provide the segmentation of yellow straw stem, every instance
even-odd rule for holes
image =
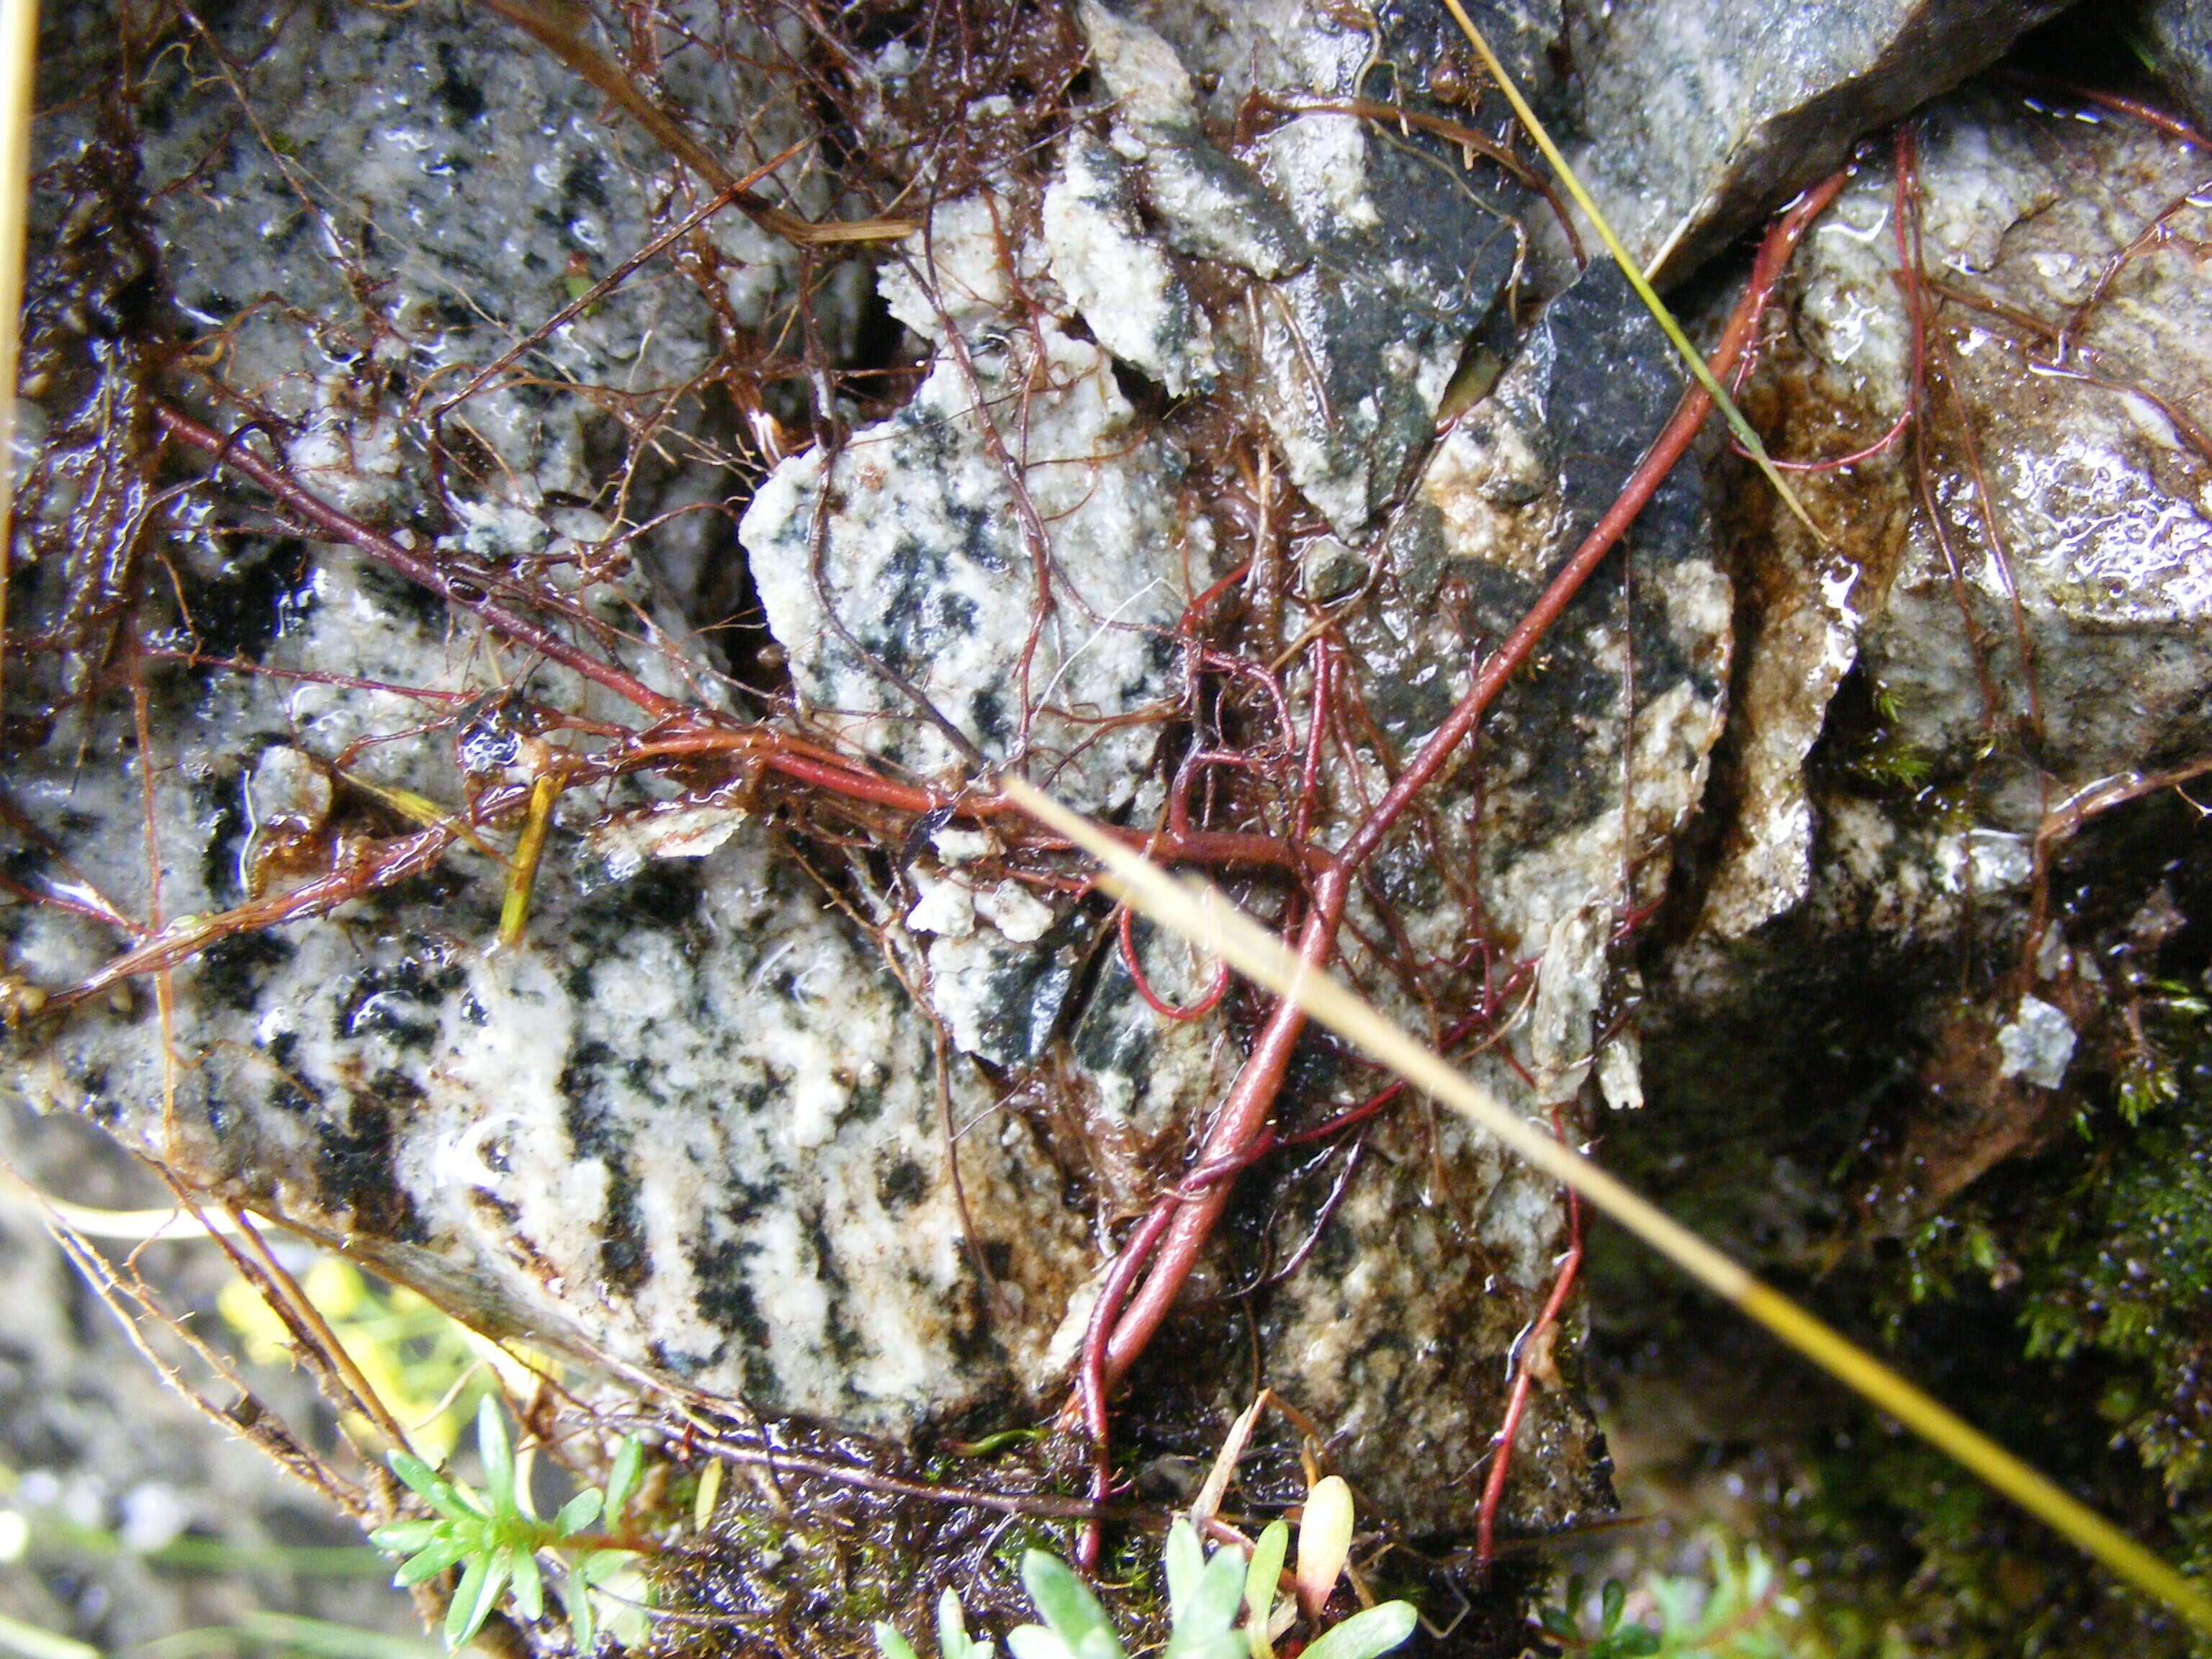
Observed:
[[[507,858],[481,837],[469,822],[465,811],[452,811],[416,792],[395,786],[381,785],[356,773],[338,774],[346,783],[376,799],[409,820],[427,828],[451,826],[460,839],[476,851],[505,864]]]
[[[1293,1002],[1308,1014],[1583,1198],[1793,1348],[2110,1568],[2118,1576],[2204,1632],[2212,1632],[2212,1598],[2156,1556],[1871,1355],[1795,1304],[1637,1193],[1462,1073],[1327,972],[1307,967],[1284,944],[1240,913],[1220,890],[1201,881],[1180,880],[1023,781],[1009,776],[1000,786],[1007,799],[1099,860],[1108,893]]]
[[[533,782],[527,815],[510,864],[505,887],[498,937],[500,949],[511,949],[519,945],[524,934],[535,878],[550,828],[551,810],[562,787],[555,775],[543,772]]]
[[[1763,443],[1710,368],[1620,240],[1458,0],[1443,0],[1523,127],[1591,224],[1627,281],[1700,385],[1711,398],[1735,435],[1790,511],[1822,546],[1829,540],[1814,522],[1764,448]]]
[[[31,130],[34,95],[38,0],[0,0],[0,666],[5,660],[8,573],[12,568],[12,529],[15,471],[14,446],[26,255]]]

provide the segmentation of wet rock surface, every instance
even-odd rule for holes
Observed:
[[[1236,1071],[1242,1012],[1176,1024],[1146,1006],[1097,909],[1007,877],[1005,840],[953,824],[919,826],[894,870],[805,858],[739,786],[703,793],[649,777],[564,793],[520,945],[498,948],[505,878],[483,847],[316,922],[223,938],[169,971],[165,995],[80,1009],[44,1037],[25,1085],[39,1103],[94,1117],[183,1178],[331,1241],[495,1329],[547,1341],[749,1407],[896,1434],[1048,1397],[1061,1382],[1107,1230],[1146,1203]],[[1429,434],[1447,380],[1514,264],[1522,186],[1458,179],[1455,151],[1380,143],[1353,114],[1293,112],[1239,159],[1173,143],[1201,116],[1164,41],[1098,13],[1108,92],[1048,165],[945,202],[880,270],[884,302],[928,354],[921,383],[888,417],[786,460],[752,491],[738,541],[799,728],[905,781],[941,787],[1013,763],[1091,811],[1156,811],[1169,775],[1153,760],[1189,672],[1177,628],[1237,525],[1192,494],[1192,453],[1132,374],[1187,397],[1237,376],[1323,517],[1353,532],[1376,525]],[[550,663],[526,684],[360,551],[259,524],[191,550],[174,592],[183,662],[150,683],[152,781],[139,779],[126,700],[57,725],[13,781],[31,836],[18,875],[37,890],[82,876],[156,940],[338,869],[483,790],[514,787],[565,717],[619,723],[620,700]],[[1322,1267],[1262,1292],[1255,1306],[1267,1376],[1347,1436],[1340,1456],[1384,1512],[1425,1533],[1465,1527],[1475,1491],[1425,1472],[1479,1466],[1502,1386],[1498,1364],[1545,1291],[1564,1218],[1555,1196],[1456,1130],[1429,1124],[1256,1185],[1250,1222],[1206,1271],[1222,1287],[1310,1247]],[[310,341],[258,318],[222,363],[289,434],[278,455],[306,489],[596,635],[650,686],[720,711],[744,700],[680,629],[704,567],[699,535],[631,527],[696,498],[696,467],[639,471],[622,517],[600,512],[588,399],[547,400],[501,376],[448,416],[479,448],[439,489],[374,380],[310,372]],[[578,251],[573,164],[541,167],[511,203],[453,157],[470,123],[514,118],[456,94],[421,100],[397,73],[310,156],[313,189],[200,115],[140,141],[152,180],[195,168],[233,197],[349,200],[348,156],[404,154],[402,271],[453,236],[467,273],[519,269],[520,285],[418,337],[376,307],[353,313],[394,389],[461,383],[559,301]],[[1476,630],[1504,626],[1552,549],[1588,519],[1583,484],[1560,494],[1575,341],[1627,325],[1620,294],[1569,299],[1520,368],[1515,409],[1451,452],[1527,525],[1517,567],[1498,574],[1449,477],[1355,564],[1400,562],[1385,621],[1358,623],[1382,724],[1375,765],[1414,745],[1463,685]],[[523,344],[535,371],[585,388],[685,382],[711,334],[694,289],[667,282]],[[1553,847],[1527,902],[1501,900],[1499,948],[1535,948],[1572,914],[1586,968],[1620,848],[1599,793],[1550,807],[1492,779],[1481,799],[1498,823],[1544,817]],[[1602,1500],[1602,1464],[1571,1391],[1547,1391],[1524,1432],[1541,1451],[1507,1508],[1512,1525],[1558,1525]],[[29,904],[7,913],[12,969],[41,985],[92,975],[116,945],[94,914]],[[399,37],[362,20],[331,35],[285,34],[259,57],[256,94],[307,100]],[[1319,15],[1284,33],[1297,76],[1267,90],[1319,101],[1358,97],[1367,35]],[[250,249],[155,216],[145,234],[163,278],[211,318]],[[1591,764],[1624,766],[1629,682],[1606,666],[1553,681],[1557,699],[1591,704]],[[594,173],[593,210],[626,246],[661,222],[649,161]],[[1443,939],[1466,908],[1407,858],[1389,896]],[[751,324],[775,328],[787,258],[739,249]],[[1583,972],[1545,1023],[1571,1072],[1596,1010]],[[1150,993],[1194,1000],[1206,978],[1175,946],[1144,941]],[[67,562],[50,556],[17,617],[64,625]],[[1703,750],[1668,765],[1641,844],[1665,836]],[[496,48],[476,35],[441,58],[455,85],[495,82]],[[1246,1375],[1240,1364],[1189,1378],[1216,1428]],[[325,284],[387,252],[364,228],[312,274]],[[680,392],[649,417],[672,437],[702,418]],[[1372,1086],[1351,1074],[1309,1103],[1316,1119]],[[555,126],[584,101],[544,70]],[[146,879],[147,815],[156,845],[191,850]],[[1161,252],[1143,239],[1150,211],[1184,225]],[[68,492],[46,479],[29,499],[59,523]],[[1321,810],[1348,823],[1361,797],[1332,788]],[[477,246],[509,219],[539,240]],[[1597,619],[1588,647],[1626,649]]]
[[[2154,70],[2181,101],[2201,131],[2212,122],[2212,9],[2201,0],[2148,0],[2137,14],[2137,28]]]
[[[548,868],[532,899],[532,945],[498,952],[499,876],[457,868],[350,908],[339,921],[228,939],[173,975],[170,1013],[142,999],[72,1021],[22,1079],[40,1103],[88,1115],[186,1179],[331,1240],[495,1328],[535,1334],[774,1411],[806,1410],[883,1431],[990,1398],[1058,1323],[1064,1283],[986,1336],[969,1250],[1018,1253],[1013,1281],[1082,1242],[1040,1170],[1043,1202],[989,1218],[1018,1169],[995,1135],[975,1136],[955,1176],[942,1129],[988,1108],[969,1072],[938,1088],[929,1037],[872,941],[823,908],[819,890],[734,804],[674,841],[648,799],[630,797],[632,817],[664,832],[608,855],[606,833]],[[454,649],[441,614],[350,550],[267,534],[186,550],[175,622],[183,642],[253,664],[185,670],[154,687],[155,775],[143,797],[126,726],[64,727],[12,773],[11,797],[37,830],[21,877],[46,885],[79,871],[123,912],[165,919],[212,915],[354,856],[403,798],[436,802],[499,776],[535,738],[510,715],[502,666]],[[499,198],[447,152],[458,125],[521,118],[521,105],[419,96],[397,70],[379,81],[372,47],[470,87],[495,85],[513,52],[465,27],[444,40],[351,10],[335,33],[288,28],[261,63],[273,91],[361,87],[368,143],[329,129],[312,162],[333,171],[357,148],[374,174],[403,155],[401,212],[459,280],[487,231],[526,240],[481,255],[520,266],[509,328],[556,305],[564,246],[599,240],[568,196],[552,229],[533,192],[581,188],[631,246],[647,237],[644,194],[621,187],[603,135],[581,155],[504,177]],[[653,649],[663,605],[606,520],[585,508],[586,408],[507,390],[465,414],[470,433],[502,460],[495,486],[455,488],[439,552],[569,600],[586,624],[641,634],[647,674],[713,707],[727,693],[678,649]],[[269,344],[227,360],[293,419],[292,465],[346,508],[374,515],[428,483],[358,376],[289,404],[286,366],[313,341],[276,329]],[[547,349],[561,374],[587,384],[680,375],[705,360],[705,313],[661,284],[643,316],[611,308]],[[12,959],[36,977],[81,975],[112,951],[110,935],[63,912],[27,907],[9,912]],[[158,219],[149,232],[179,293],[246,289],[238,246]],[[219,142],[214,177],[247,213],[265,193],[304,213],[281,161]],[[457,335],[435,332],[392,372],[432,383],[489,323],[473,307]],[[587,131],[593,97],[544,66],[546,99],[526,119]],[[199,162],[209,132],[193,125],[145,145],[149,172]],[[547,669],[532,691],[572,709],[618,710]],[[148,836],[179,854],[151,894],[142,855]],[[422,726],[423,707],[481,696],[473,715]],[[568,804],[579,828],[601,817],[605,799]],[[953,1183],[961,1178],[975,1237],[964,1243]],[[683,502],[682,476],[659,479],[662,504]],[[774,302],[771,273],[752,270],[758,305]]]
[[[2063,9],[2063,0],[1888,0],[1771,6],[1743,0],[1604,0],[1604,3],[1569,3],[1565,40],[1577,70],[1569,97],[1580,142],[1573,158],[1636,258],[1664,279],[1684,276],[1793,193],[1840,165],[1858,139],[1996,60],[2019,35]]]
[[[2200,409],[2206,345],[2200,321],[2212,290],[2186,248],[2206,211],[2192,201],[2202,163],[2143,123],[2068,123],[1988,94],[1940,105],[1916,128],[1909,219],[1930,276],[1899,289],[1896,171],[1873,167],[1847,191],[1796,270],[1795,323],[1770,358],[1793,450],[1850,455],[1894,429],[1918,377],[1929,386],[1923,428],[1839,472],[1807,477],[1805,496],[1833,538],[1825,548],[1780,514],[1763,511],[1745,532],[1763,591],[1735,726],[1741,807],[1706,902],[1705,926],[1717,937],[1739,937],[1807,898],[1820,823],[1836,878],[1880,894],[1899,935],[1945,933],[1970,895],[2018,891],[2031,875],[2027,842],[2059,802],[2107,778],[2185,760],[2209,738],[2203,637],[2212,591],[2212,526]],[[1948,791],[1958,811],[1917,832],[1889,818],[1877,852],[1849,827],[1866,823],[1865,793],[1816,809],[1805,762],[1848,672],[1869,685],[1879,722],[1858,738],[1861,775]],[[1919,880],[1903,876],[1906,844],[1918,848]],[[1916,331],[1906,305],[1927,306],[1929,324]]]
[[[963,82],[905,33],[817,57],[699,5],[653,82],[733,154],[765,161],[835,106],[914,171],[880,202],[809,159],[767,188],[808,218],[896,208],[915,228],[854,260],[719,213],[550,330],[544,319],[704,202],[669,161],[542,53],[463,21],[333,8],[325,29],[230,18],[246,107],[316,112],[272,139],[162,69],[131,113],[64,112],[34,292],[30,472],[9,628],[40,648],[10,678],[5,991],[27,1015],[131,950],[185,940],[166,973],[21,1024],[12,1078],[40,1109],[81,1114],[189,1182],[329,1241],[470,1316],[732,1410],[920,1443],[1037,1420],[1064,1400],[1108,1267],[1139,1216],[1181,1201],[1204,1125],[1245,1073],[1269,1007],[1085,890],[1070,863],[979,801],[1003,769],[1131,830],[1246,836],[1243,853],[1193,852],[1256,915],[1295,932],[1308,891],[1249,843],[1343,848],[1626,483],[1684,381],[1663,337],[1610,264],[1573,270],[1524,169],[1492,156],[1502,108],[1431,8],[1085,4],[1021,35],[1023,95]],[[1767,320],[1745,404],[1778,455],[1850,459],[1794,478],[1820,538],[1716,444],[1674,474],[1355,884],[1335,957],[1367,994],[1571,1139],[1604,1122],[1699,1216],[1768,1259],[1806,1262],[1857,1224],[1897,1232],[2025,1150],[2115,1067],[2159,928],[2156,858],[2092,823],[2212,748],[2212,346],[2203,155],[2125,114],[1981,88],[1936,101],[1861,168],[1800,252]],[[1449,1551],[1469,1536],[1515,1364],[1536,1376],[1500,1516],[1507,1534],[1544,1534],[1605,1510],[1608,1464],[1577,1367],[1580,1325],[1528,1339],[1571,1236],[1559,1193],[1416,1100],[1343,1127],[1388,1082],[1310,1033],[1292,1053],[1270,1132],[1115,1419],[1146,1502],[1206,1460],[1257,1382],[1305,1412],[1383,1523]],[[1632,246],[1680,277],[1880,124],[1966,74],[2052,6],[1741,9],[1492,4],[1477,14],[1540,107],[1563,112]],[[181,452],[142,472],[156,398],[229,429],[310,493],[459,578],[454,606]],[[310,920],[206,929],[420,842],[420,865]],[[541,618],[567,658],[481,626],[486,599]],[[532,791],[550,776],[548,853],[517,909]],[[1294,1498],[1295,1447],[1267,1431],[1255,1491]],[[1774,1177],[1749,1220],[1698,1180]],[[85,74],[100,43],[81,19],[58,31]]]

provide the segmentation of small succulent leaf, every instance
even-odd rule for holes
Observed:
[[[592,1586],[623,1559],[623,1553],[602,1551],[587,1553],[569,1564],[564,1596],[568,1611],[573,1650],[579,1659],[588,1659],[597,1644],[596,1610]]]
[[[873,1626],[874,1636],[881,1659],[918,1659],[915,1650],[902,1635],[889,1622],[877,1620]]]
[[[1418,1624],[1419,1613],[1412,1603],[1395,1600],[1364,1609],[1330,1628],[1304,1650],[1304,1659],[1375,1659],[1406,1641]]]
[[[398,1478],[441,1515],[456,1520],[473,1517],[482,1513],[454,1483],[421,1461],[405,1453],[394,1451],[387,1455],[390,1465]]]
[[[1773,1564],[1765,1553],[1753,1545],[1747,1547],[1744,1564],[1745,1569],[1741,1595],[1747,1606],[1765,1601],[1772,1589],[1775,1574]]]
[[[494,1558],[488,1554],[477,1554],[470,1558],[459,1586],[448,1605],[443,1632],[448,1650],[458,1649],[475,1634],[490,1608],[484,1597],[485,1588],[491,1581]],[[476,1611],[482,1603],[483,1612]]]
[[[599,1488],[586,1488],[577,1492],[562,1505],[551,1523],[556,1534],[564,1538],[582,1531],[599,1518],[604,1501],[604,1495]]]
[[[1663,1643],[1659,1632],[1640,1625],[1632,1625],[1619,1632],[1613,1642],[1613,1650],[1624,1659],[1650,1659],[1662,1652]]]
[[[441,1489],[448,1486],[445,1479],[422,1460],[403,1450],[392,1450],[387,1454],[387,1462],[393,1473],[409,1487],[427,1500],[433,1500]]]
[[[435,1539],[401,1565],[392,1581],[396,1587],[407,1588],[441,1573],[470,1553],[469,1541],[447,1536]]]
[[[1608,1578],[1605,1583],[1601,1592],[1601,1629],[1603,1633],[1610,1635],[1617,1629],[1625,1609],[1626,1590],[1620,1580]]]
[[[1227,1643],[1232,1656],[1246,1644],[1236,1627],[1244,1587],[1244,1564],[1235,1553],[1223,1549],[1212,1557],[1175,1622],[1167,1652],[1174,1659],[1198,1659],[1201,1650],[1209,1650]]]
[[[1009,1632],[1006,1638],[1012,1659],[1075,1659],[1071,1650],[1058,1634],[1043,1626],[1030,1625],[1015,1627]]]
[[[447,1523],[436,1519],[417,1518],[392,1522],[375,1528],[368,1534],[368,1541],[376,1548],[387,1553],[407,1554],[421,1549],[445,1529]]]
[[[1307,1496],[1298,1534],[1296,1579],[1301,1608],[1309,1620],[1318,1620],[1349,1558],[1353,1529],[1353,1501],[1350,1487],[1340,1476],[1330,1475],[1316,1483]]]
[[[1121,1646],[1101,1604],[1068,1565],[1045,1552],[1031,1549],[1024,1553],[1021,1575],[1036,1611],[1075,1659],[1123,1659]]]
[[[969,1659],[972,1649],[982,1645],[971,1641],[966,1629],[963,1608],[957,1591],[948,1587],[939,1596],[936,1612],[940,1659]]]
[[[1249,1644],[1253,1659],[1273,1659],[1269,1626],[1289,1542],[1290,1529],[1286,1522],[1279,1519],[1268,1524],[1257,1540],[1246,1573],[1244,1591]]]
[[[1642,1587],[1657,1610],[1663,1629],[1686,1628],[1695,1623],[1701,1607],[1710,1600],[1704,1587],[1690,1578],[1660,1576],[1647,1579]]]
[[[618,1517],[640,1484],[642,1468],[642,1448],[637,1436],[632,1435],[624,1437],[614,1457],[605,1487],[604,1512],[611,1520]]]
[[[1578,1641],[1582,1638],[1578,1622],[1572,1613],[1564,1607],[1548,1607],[1542,1609],[1538,1616],[1539,1626],[1546,1634],[1562,1640]]]
[[[616,1549],[592,1552],[583,1558],[582,1565],[586,1573],[587,1582],[594,1585],[601,1583],[611,1577],[634,1558],[630,1552]]]
[[[509,1556],[513,1582],[513,1593],[517,1610],[526,1622],[534,1623],[542,1619],[544,1613],[543,1577],[533,1551],[526,1547],[518,1545],[512,1549]]]
[[[506,1515],[515,1511],[515,1471],[513,1448],[495,1395],[486,1395],[480,1402],[477,1418],[477,1438],[489,1507],[494,1514]]]
[[[1195,1593],[1206,1564],[1202,1547],[1188,1520],[1178,1517],[1172,1524],[1165,1540],[1163,1559],[1172,1625],[1182,1626],[1190,1598]]]

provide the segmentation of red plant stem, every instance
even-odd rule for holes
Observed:
[[[322,501],[234,441],[179,411],[161,405],[155,413],[167,433],[269,492],[289,514],[332,540],[346,543],[409,580],[415,581],[526,647],[615,692],[657,720],[685,724],[645,738],[631,756],[636,759],[755,750],[768,769],[851,799],[921,814],[952,806],[965,818],[979,820],[1012,816],[1015,809],[996,794],[957,793],[896,782],[857,769],[804,739],[761,726],[697,726],[700,712],[656,692],[617,666],[590,655],[480,590],[475,580],[438,567]],[[1301,872],[1327,859],[1274,836],[1205,830],[1159,833],[1131,830],[1115,833],[1168,861],[1221,867],[1255,866]]]
[[[1712,407],[1711,396],[1693,382],[1614,501],[1498,650],[1483,662],[1473,685],[1317,878],[1297,948],[1301,962],[1319,968],[1331,957],[1352,881],[1416,797],[1426,788],[1689,447]],[[1111,1390],[1146,1347],[1182,1291],[1230,1197],[1230,1183],[1220,1181],[1193,1197],[1179,1191],[1164,1196],[1154,1212],[1171,1214],[1148,1273],[1121,1312],[1099,1364],[1086,1364],[1079,1385],[1083,1413],[1096,1435],[1105,1417],[1101,1390]],[[1266,1131],[1306,1018],[1296,1003],[1279,1001],[1203,1139],[1196,1160],[1201,1165],[1231,1164]],[[1709,364],[1717,379],[1727,375],[1745,349],[1797,242],[1848,180],[1841,170],[1796,200],[1771,229]]]
[[[659,720],[685,714],[685,706],[653,690],[623,671],[582,651],[501,602],[480,592],[473,583],[445,570],[319,500],[233,441],[177,410],[157,405],[155,413],[161,427],[172,436],[250,480],[277,499],[287,510],[333,540],[345,542],[396,573],[433,591],[455,607],[467,610],[514,641],[616,693]]]
[[[326,873],[295,888],[193,925],[153,933],[136,948],[108,962],[82,982],[50,996],[46,1006],[59,1009],[86,1000],[124,980],[176,967],[220,938],[320,915],[372,892],[397,884],[434,866],[459,834],[458,824],[450,822],[356,851]]]
[[[1091,1501],[1100,1506],[1111,1496],[1112,1474],[1106,1402],[1109,1390],[1104,1376],[1108,1341],[1129,1288],[1152,1255],[1175,1212],[1171,1207],[1156,1205],[1124,1243],[1109,1268],[1092,1309],[1079,1361],[1079,1396],[1092,1443]],[[1095,1519],[1085,1528],[1078,1547],[1078,1565],[1087,1572],[1097,1568],[1103,1529]]]
[[[1219,1003],[1228,990],[1231,976],[1226,962],[1217,962],[1215,973],[1206,989],[1192,1005],[1182,1007],[1162,998],[1151,984],[1141,964],[1133,939],[1133,911],[1123,906],[1117,922],[1118,946],[1124,967],[1139,996],[1155,1013],[1173,1022],[1185,1022],[1203,1017]]]
[[[2076,100],[2092,104],[2140,119],[2175,138],[2199,149],[2212,151],[2212,141],[2184,119],[2142,100],[2027,71],[2002,71],[1996,76],[2033,94],[2057,94]]]
[[[1530,1352],[1561,1314],[1577,1278],[1583,1251],[1583,1224],[1577,1194],[1570,1188],[1565,1194],[1570,1246],[1559,1261],[1558,1275],[1541,1311],[1516,1345],[1512,1361],[1513,1378],[1504,1413],[1492,1446],[1492,1453],[1478,1512],[1474,1565],[1478,1583],[1486,1577],[1494,1555],[1494,1528],[1518,1428],[1529,1395],[1534,1373]],[[1565,1139],[1561,1111],[1555,1106],[1553,1115],[1555,1137]]]

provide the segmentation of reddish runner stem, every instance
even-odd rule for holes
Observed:
[[[1686,453],[1713,406],[1710,395],[1693,382],[1612,504],[1497,651],[1483,662],[1472,686],[1318,878],[1297,947],[1301,960],[1319,967],[1332,955],[1352,883],[1417,796],[1431,783],[1534,648]],[[1149,1273],[1129,1297],[1100,1357],[1087,1350],[1078,1392],[1081,1413],[1096,1437],[1106,1422],[1103,1394],[1111,1390],[1146,1347],[1173,1306],[1229,1200],[1231,1184],[1223,1180],[1193,1195],[1181,1190],[1164,1196],[1139,1234],[1152,1258]],[[1295,1003],[1279,1002],[1202,1140],[1196,1164],[1231,1165],[1266,1131],[1306,1018]],[[1771,228],[1709,364],[1717,379],[1725,377],[1744,352],[1798,241],[1847,182],[1841,170],[1796,200]],[[1169,1217],[1163,1237],[1152,1231],[1162,1212]],[[1119,1260],[1109,1281],[1127,1276]]]
[[[1565,1194],[1570,1243],[1544,1307],[1515,1346],[1508,1401],[1497,1434],[1478,1513],[1474,1559],[1477,1583],[1486,1577],[1494,1556],[1494,1529],[1517,1432],[1529,1395],[1534,1371],[1532,1352],[1559,1319],[1576,1281],[1583,1251],[1583,1224],[1578,1195],[1570,1188]],[[1553,1115],[1555,1137],[1565,1139],[1562,1112],[1555,1106]]]
[[[440,594],[449,605],[471,612],[515,642],[617,694],[657,719],[671,719],[686,714],[686,707],[647,688],[633,676],[582,651],[496,599],[481,592],[475,583],[445,570],[317,498],[234,441],[177,410],[158,404],[154,411],[161,427],[173,437],[246,477],[276,498],[287,510],[332,540],[344,542],[392,570]]]

